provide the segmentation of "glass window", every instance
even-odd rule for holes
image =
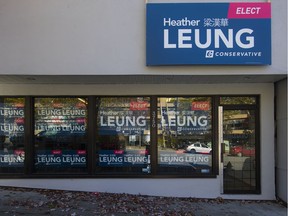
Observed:
[[[211,97],[163,97],[158,99],[158,174],[180,174],[184,175],[203,174],[211,174],[212,170],[212,112]]]
[[[228,97],[220,97],[220,104],[225,105],[238,105],[242,104],[241,105],[245,104],[249,105],[248,104],[252,105],[256,104],[256,97],[249,97],[251,96],[243,97],[232,96]]]
[[[97,101],[96,111],[97,121],[97,127],[95,131],[96,138],[97,160],[97,172],[114,174],[121,173],[131,174],[135,173],[146,174],[150,173],[150,105],[150,101],[149,97],[108,97],[106,98],[98,98]]]
[[[25,152],[24,149],[24,98],[13,98],[1,97],[0,100],[0,171],[3,173],[8,173],[23,172]]]
[[[47,98],[35,98],[35,128],[34,135],[35,157],[35,172],[76,172],[83,172],[87,171],[86,159],[87,151],[87,98],[62,98],[51,97]]]
[[[223,108],[223,134],[225,149],[221,156],[224,162],[224,193],[244,192],[252,192],[259,191],[259,168],[260,164],[258,154],[260,142],[258,137],[259,131],[259,112],[257,96],[216,96],[152,97],[153,105],[150,97],[90,97],[94,104],[89,106],[91,119],[88,124],[88,97],[51,97],[32,97],[34,103],[28,110],[34,110],[34,118],[24,116],[25,97],[0,97],[0,172],[4,174],[31,172],[29,167],[33,167],[33,173],[75,174],[80,173],[84,174],[113,176],[117,175],[146,176],[150,174],[152,165],[153,174],[162,176],[184,177],[203,176],[210,177],[216,174],[217,169],[214,156],[218,154],[218,149],[213,149],[217,135],[213,128],[212,122],[218,123],[217,119],[212,120],[213,113],[213,102],[220,98],[220,104]],[[34,134],[30,135],[30,125],[27,125],[28,131],[24,131],[24,123],[25,117],[32,120]],[[33,160],[26,160],[24,169],[25,154],[34,156]],[[25,132],[28,140],[32,141],[25,146]],[[88,149],[88,125],[90,134],[89,138],[90,144]],[[150,129],[150,114],[152,120]],[[219,101],[214,105],[218,105]]]
[[[255,156],[256,150],[256,141],[255,130],[256,126],[255,117],[256,115],[254,110],[224,110],[223,135],[225,146],[226,146],[225,151],[223,163],[224,165],[224,192],[228,193],[232,191],[232,192],[239,191],[242,193],[251,191],[255,191],[257,189],[256,172],[256,160]]]

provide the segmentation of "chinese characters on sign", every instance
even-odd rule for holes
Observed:
[[[147,22],[146,61],[148,66],[157,65],[178,65],[201,64],[271,64],[271,7],[270,3],[261,3],[185,3],[175,4],[163,3],[159,4],[151,3],[147,4]]]

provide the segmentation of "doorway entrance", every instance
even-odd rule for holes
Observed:
[[[222,150],[221,153],[223,164],[223,192],[226,194],[253,193],[259,193],[259,166],[258,123],[257,125],[258,112],[255,105],[242,105],[238,106],[228,105],[223,105],[223,126],[222,130],[223,136]]]

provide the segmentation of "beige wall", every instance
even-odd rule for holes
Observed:
[[[287,0],[272,0],[272,66],[218,66],[210,67],[194,66],[172,67],[146,67],[146,31],[145,26],[146,6],[144,0],[29,0],[22,1],[15,0],[0,0],[0,74],[31,75],[80,75],[84,74],[95,75],[103,74],[132,75],[166,75],[217,75],[221,74],[228,75],[242,74],[251,75],[267,75],[286,74],[287,68],[287,14]],[[195,0],[189,0],[189,2],[200,2]],[[232,2],[227,0],[221,2]],[[154,2],[164,2],[159,0]]]

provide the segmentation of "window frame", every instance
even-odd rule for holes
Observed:
[[[24,97],[25,101],[25,108],[24,112],[25,118],[25,150],[24,173],[0,173],[0,178],[68,178],[110,178],[114,177],[127,178],[216,178],[219,174],[219,158],[218,135],[218,107],[221,106],[242,108],[242,105],[220,105],[220,97],[223,96],[227,97],[230,96],[225,94],[221,95],[178,95],[172,94],[170,95],[126,95],[122,96],[116,95],[83,95],[73,96],[69,95],[65,96],[50,95],[42,96],[44,95],[30,96],[0,96],[3,97]],[[165,174],[159,175],[157,172],[158,159],[157,140],[157,99],[160,97],[211,97],[212,129],[212,150],[212,169],[210,174],[174,175]],[[96,98],[104,98],[107,97],[150,97],[150,129],[151,151],[151,172],[149,175],[131,174],[115,174],[96,173],[96,163],[95,144],[95,137],[93,134],[97,124],[96,117]],[[87,133],[88,131],[87,162],[86,160],[87,169],[87,173],[68,173],[64,174],[58,173],[34,173],[34,140],[34,98],[42,98],[46,97],[73,98],[83,97],[88,98]],[[257,179],[260,183],[260,108],[260,95],[230,95],[234,97],[249,96],[253,96],[257,98],[257,101],[255,105],[245,105],[245,107],[252,106],[257,107],[256,113],[257,117],[256,125],[258,129],[256,134],[258,149],[256,153],[257,165],[258,174],[257,172]]]
[[[219,105],[223,107],[223,110],[254,110],[255,112],[255,160],[256,164],[255,169],[255,173],[256,185],[255,190],[247,191],[240,190],[236,190],[226,191],[225,194],[261,194],[261,150],[260,129],[261,131],[260,122],[260,107],[261,100],[260,95],[218,95],[217,98]],[[220,104],[220,98],[223,97],[255,97],[256,102],[254,103],[256,104]]]
[[[118,177],[141,178],[150,177],[152,172],[148,173],[125,173],[125,171],[121,173],[106,173],[102,171],[98,172],[96,171],[101,170],[101,167],[96,165],[96,163],[97,157],[95,149],[96,150],[95,140],[90,144],[92,144],[94,149],[92,153],[94,153],[93,156],[92,162],[94,163],[93,169],[91,171],[91,175],[97,177]],[[144,95],[139,95],[135,96],[135,95],[116,96],[110,95],[112,96],[99,96],[95,97],[95,101],[93,105],[94,107],[92,111],[89,111],[94,113],[93,120],[94,118],[94,126],[91,133],[95,134],[94,133],[94,132],[97,126],[98,119],[95,110],[96,112],[96,103],[98,98],[139,98],[137,97],[149,98],[150,104],[149,116],[149,121],[151,117],[151,96]],[[150,143],[153,143],[152,142],[151,131],[152,125],[150,120],[149,122],[150,132]],[[150,144],[150,154],[152,158],[152,145]],[[125,170],[126,168],[124,167],[121,169]],[[94,136],[93,139],[96,139],[96,136]],[[127,167],[129,170],[129,166]],[[149,163],[152,164],[152,163],[153,162]]]
[[[31,146],[28,142],[27,144],[30,151],[29,154],[29,161],[27,166],[31,167],[30,168],[29,171],[29,175],[32,176],[48,176],[46,175],[53,176],[70,176],[77,175],[81,176],[90,174],[89,173],[88,156],[89,147],[88,149],[89,143],[89,127],[88,123],[89,115],[89,108],[88,106],[86,110],[87,112],[86,116],[87,120],[86,137],[87,135],[86,152],[86,162],[85,171],[81,172],[65,172],[60,174],[61,170],[58,171],[54,173],[53,171],[48,171],[47,173],[39,171],[38,172],[36,171],[35,160],[35,155],[36,151],[35,146],[35,137],[34,133],[35,129],[35,99],[39,98],[43,99],[44,98],[61,98],[59,99],[71,98],[75,99],[80,98],[86,98],[89,102],[88,96],[64,96],[51,95],[47,96],[36,96],[30,97],[31,101],[30,102],[29,118],[31,122],[31,125],[26,126],[30,129],[29,134],[32,134],[26,139],[30,139]],[[73,168],[76,169],[80,170],[83,168]],[[53,167],[49,168],[47,168],[52,170]]]
[[[211,98],[211,115],[212,119],[211,121],[212,129],[211,127],[212,147],[212,152],[211,156],[212,160],[211,172],[209,173],[192,173],[188,175],[186,173],[185,175],[181,174],[162,174],[156,173],[157,177],[170,178],[216,178],[219,173],[218,162],[219,159],[218,154],[218,147],[217,143],[218,137],[218,128],[217,124],[218,120],[218,109],[216,105],[215,100],[216,96],[214,95],[178,95],[171,94],[167,95],[159,95],[155,96],[156,104],[155,103],[156,109],[156,114],[157,112],[157,108],[158,98],[166,98],[171,97],[171,98],[175,97],[182,98],[208,97]],[[156,141],[155,158],[156,164],[155,162],[154,166],[156,170],[158,167],[158,150],[157,146],[158,146],[157,138],[156,136]],[[157,127],[156,130],[156,135],[158,135],[157,131]]]

